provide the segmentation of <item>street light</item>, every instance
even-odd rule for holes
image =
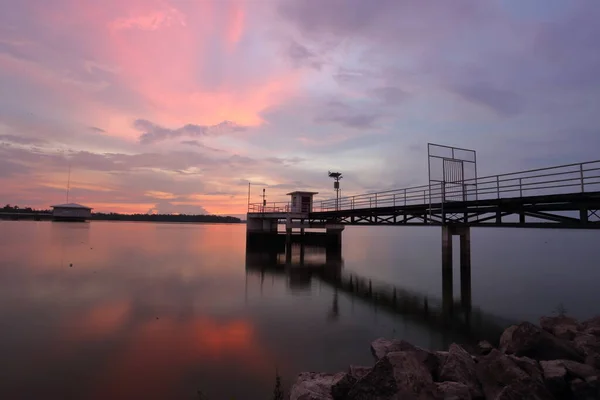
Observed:
[[[340,187],[339,182],[341,178],[342,180],[342,173],[338,172],[334,172],[328,171],[328,176],[334,179],[334,189],[336,192],[336,212],[339,208],[339,195]]]

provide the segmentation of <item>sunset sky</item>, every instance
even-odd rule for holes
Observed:
[[[427,183],[427,142],[432,142],[476,149],[480,176],[600,158],[600,3],[596,0],[451,0],[19,0],[0,0],[0,203],[44,208],[64,201],[69,163],[72,167],[70,200],[94,207],[95,211],[208,213],[238,215],[246,212],[248,181],[253,182],[253,201],[259,201],[258,193],[265,186],[270,200],[281,200],[290,189],[316,190],[322,199],[334,195],[327,170],[343,171],[342,190],[347,194]]]

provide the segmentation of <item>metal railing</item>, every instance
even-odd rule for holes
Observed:
[[[252,203],[248,204],[248,213],[280,213],[289,212],[290,208],[290,202],[269,202],[265,205],[262,203]]]
[[[319,208],[312,211],[328,211],[388,207],[442,203],[456,201],[489,200],[493,199],[526,197],[543,195],[577,193],[600,191],[600,160],[587,162],[550,167],[484,177],[465,180],[462,184],[450,183],[439,183],[372,193],[368,193],[340,198],[336,208],[336,199],[321,200]]]

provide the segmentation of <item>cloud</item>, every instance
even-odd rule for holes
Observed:
[[[294,40],[290,40],[287,50],[287,54],[288,56],[296,67],[308,67],[313,68],[317,70],[321,69],[324,63],[316,53],[312,51],[305,45],[301,44]]]
[[[103,129],[97,127],[91,126],[90,129],[91,130],[98,133],[104,133],[107,132]]]
[[[245,130],[246,128],[238,125],[230,121],[224,121],[214,125],[205,125],[187,124],[179,128],[173,129],[166,128],[143,119],[137,119],[134,123],[134,128],[139,131],[143,132],[139,137],[140,144],[149,144],[171,139],[182,137],[199,137],[209,135],[218,135]]]
[[[409,94],[403,90],[399,88],[391,86],[386,86],[382,87],[379,87],[372,90],[373,95],[379,99],[385,104],[390,105],[396,105],[407,100],[409,98]]]
[[[180,142],[180,143],[184,145],[195,147],[215,152],[220,153],[225,153],[225,151],[217,148],[207,146],[197,140],[184,140]]]
[[[0,134],[0,142],[5,142],[23,145],[39,145],[45,143],[45,141],[41,139],[32,137],[22,136],[7,134]]]
[[[355,129],[373,129],[377,120],[382,116],[374,111],[371,112],[363,110],[359,111],[354,107],[336,100],[333,100],[326,104],[313,120],[317,123],[336,123],[342,125],[343,127]]]
[[[29,174],[31,172],[31,168],[19,163],[9,160],[0,157],[0,178],[7,178],[16,176]]]
[[[451,88],[454,92],[466,100],[476,104],[480,104],[485,106],[496,112],[499,116],[512,116],[520,113],[524,105],[521,97],[515,93],[510,91],[497,89],[486,83],[480,82],[475,83],[467,83]]]
[[[177,204],[173,202],[166,200],[159,200],[152,208],[148,209],[147,214],[172,214],[176,213],[193,215],[208,214],[207,210],[203,207],[198,205],[190,204]]]
[[[172,7],[165,7],[164,9],[151,11],[137,16],[123,18],[119,18],[113,21],[110,25],[112,29],[117,30],[140,29],[140,30],[155,31],[162,27],[169,27],[177,25],[182,26],[186,26],[185,17],[180,11]]]

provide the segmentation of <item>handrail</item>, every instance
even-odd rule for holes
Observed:
[[[248,203],[248,213],[281,213],[290,211],[290,202],[268,202],[265,204],[261,203]]]
[[[483,200],[554,194],[577,193],[600,190],[600,160],[548,167],[468,179],[458,183],[446,182],[433,182],[429,184],[397,189],[393,189],[377,192],[372,192],[323,200],[313,205],[313,211],[325,211],[418,205],[459,201]],[[264,205],[260,203],[248,204],[248,212],[256,213],[275,212],[289,212],[291,207],[289,202],[271,202]]]
[[[346,196],[338,200],[338,210],[364,208],[374,208],[391,205],[395,206],[415,204],[423,204],[452,201],[452,197],[461,197],[466,200],[497,198],[505,198],[507,194],[519,193],[517,197],[525,195],[535,195],[534,191],[543,191],[547,194],[548,189],[559,189],[579,187],[579,190],[569,192],[584,192],[592,186],[600,185],[600,160],[579,163],[567,164],[562,165],[467,179],[460,183],[436,182],[431,185],[426,185]],[[320,207],[321,211],[330,211],[335,210],[335,199],[321,200]],[[562,189],[559,193],[566,193]]]

